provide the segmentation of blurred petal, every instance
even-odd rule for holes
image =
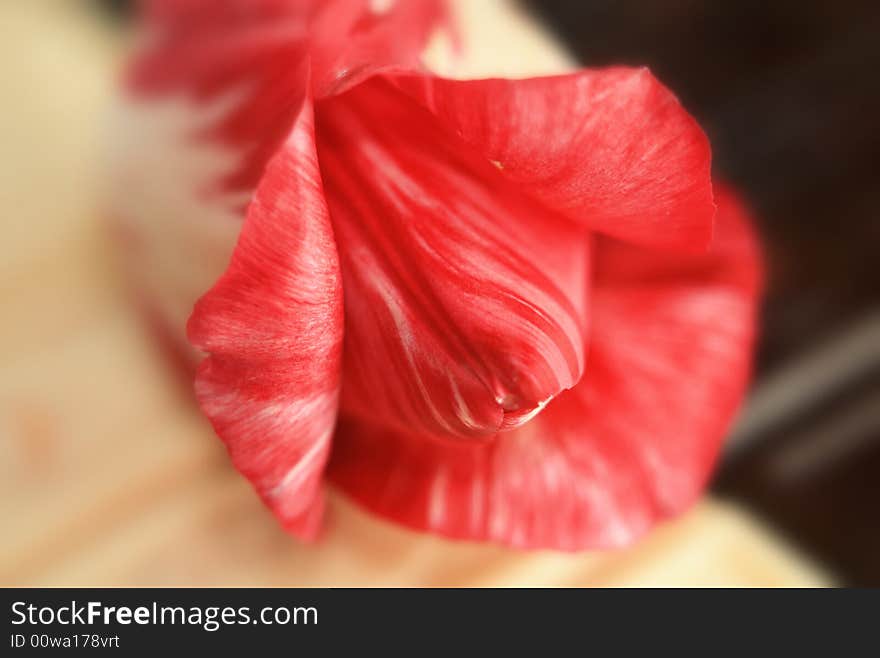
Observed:
[[[330,477],[363,506],[411,527],[461,539],[490,540],[524,548],[582,549],[621,546],[631,542],[658,520],[683,510],[696,498],[705,483],[723,437],[745,390],[750,361],[759,270],[756,248],[741,207],[729,193],[720,190],[717,234],[710,254],[683,259],[610,242],[599,245],[590,358],[583,382],[551,403],[543,413],[524,426],[480,443],[429,440],[411,433],[390,431],[351,418],[340,423],[330,470]]]
[[[651,258],[652,252],[611,239],[597,238],[595,242],[596,264],[595,270],[596,286],[602,289],[630,289],[638,287],[656,288],[676,285],[729,286],[753,295],[759,294],[762,286],[763,272],[757,239],[754,233],[749,212],[733,190],[725,185],[715,183],[714,196],[717,207],[712,244],[709,250],[703,254],[677,255],[657,254]]]
[[[583,331],[587,290],[588,242],[583,230],[562,220],[523,196],[486,160],[475,155],[418,105],[377,77],[344,94],[319,104],[318,147],[329,207],[339,244],[346,299],[346,327],[344,408],[387,425],[444,435],[479,436],[519,424],[541,408],[549,399],[578,382],[583,366]]]
[[[385,68],[418,67],[420,54],[432,32],[448,21],[444,0],[398,0],[379,12],[369,0],[149,0],[144,7],[145,24],[152,27],[129,72],[129,88],[141,97],[184,96],[203,105],[225,103],[229,110],[199,134],[241,152],[241,164],[220,182],[230,189],[251,193],[267,162],[287,136],[310,83],[315,97],[341,92]]]
[[[270,163],[250,206],[227,272],[197,304],[187,328],[192,344],[210,354],[199,367],[195,389],[203,410],[226,445],[235,464],[291,532],[308,539],[317,532],[322,510],[321,480],[337,412],[342,340],[342,295],[337,256],[316,158],[311,107],[306,103],[289,138]]]
[[[162,43],[158,68],[163,76],[188,76],[194,62],[200,63],[203,72],[229,77],[228,68],[242,67],[244,71],[271,68],[297,68],[307,54],[311,61],[313,92],[316,98],[344,91],[380,70],[391,68],[420,69],[420,57],[429,39],[437,29],[451,26],[446,0],[249,0],[148,0],[144,4],[143,19],[159,32]],[[254,62],[253,48],[259,50],[261,61]],[[220,68],[214,72],[210,65],[213,60]],[[235,56],[241,50],[241,61]]]
[[[244,210],[269,158],[290,132],[308,88],[307,70],[273,63],[263,44],[243,38],[214,41],[215,50],[188,50],[187,41],[173,42],[151,41],[142,48],[130,71],[129,86],[120,96],[117,110],[112,115],[108,170],[109,186],[107,212],[117,221],[126,240],[126,265],[141,295],[143,305],[151,309],[156,323],[177,339],[181,350],[193,352],[185,340],[185,325],[194,303],[224,272],[242,224]]]
[[[567,75],[516,81],[499,79],[470,81],[457,81],[405,74],[395,79],[398,85],[437,114],[508,176],[545,205],[590,228],[621,239],[652,246],[703,249],[709,244],[714,211],[710,178],[710,149],[706,136],[673,95],[645,69],[614,68],[583,71]]]
[[[198,28],[235,29],[288,18],[306,19],[323,0],[140,0],[140,14],[145,21],[165,29],[189,29]]]
[[[312,50],[311,54],[315,76],[316,97],[343,92],[381,70],[391,68],[419,69],[421,55],[431,36],[439,29],[452,29],[446,0],[331,0],[321,8],[311,26]]]
[[[164,98],[177,97],[203,107],[221,106],[225,108],[215,119],[184,139],[208,141],[228,147],[240,155],[238,166],[215,184],[246,193],[252,192],[262,173],[265,165],[289,134],[304,99],[309,79],[304,25],[297,21],[289,22],[280,21],[260,24],[250,29],[216,30],[200,25],[191,29],[152,35],[136,58],[129,72],[129,88],[135,101],[145,104]],[[187,147],[182,138],[180,148]]]

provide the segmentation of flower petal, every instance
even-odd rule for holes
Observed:
[[[431,33],[449,21],[445,0],[398,0],[379,13],[368,0],[152,0],[145,3],[144,23],[148,28],[145,43],[129,70],[129,89],[147,98],[183,93],[203,104],[226,102],[228,109],[213,125],[205,127],[202,135],[243,153],[241,165],[221,182],[229,189],[251,193],[267,162],[287,136],[310,83],[314,98],[340,93],[386,67],[418,68],[419,57]]]
[[[198,301],[188,326],[189,339],[196,347],[210,353],[199,367],[195,388],[202,408],[228,449],[235,466],[250,479],[259,494],[292,533],[308,538],[317,531],[321,515],[321,480],[336,417],[341,363],[342,325],[342,295],[337,256],[316,158],[311,107],[306,102],[289,138],[269,165],[253,199],[228,269],[213,288]]]
[[[288,135],[305,97],[309,78],[305,26],[299,21],[262,23],[250,28],[219,30],[201,24],[190,29],[168,30],[152,37],[135,59],[129,73],[129,88],[136,101],[146,104],[158,98],[178,97],[203,107],[222,106],[225,110],[216,116],[213,123],[202,126],[199,132],[185,137],[226,146],[240,154],[239,165],[216,184],[228,189],[251,193],[262,175],[265,165]]]
[[[232,29],[295,17],[305,20],[322,0],[141,0],[141,15],[144,20],[165,29],[187,29],[211,27],[221,29]]]
[[[628,545],[658,520],[687,508],[704,486],[722,439],[745,388],[749,367],[759,271],[756,248],[741,208],[728,192],[720,191],[717,235],[711,253],[685,260],[616,243],[599,244],[590,360],[582,383],[552,402],[543,413],[522,427],[480,443],[428,440],[413,433],[390,431],[357,419],[341,421],[329,472],[331,479],[365,507],[413,528],[437,532],[453,538],[495,541],[523,548],[585,549]]]
[[[152,77],[191,77],[195,65],[199,75],[230,77],[230,70],[237,77],[240,71],[297,68],[307,54],[311,62],[313,93],[315,98],[344,91],[380,70],[388,68],[418,69],[422,52],[435,30],[452,25],[446,0],[389,0],[381,4],[375,0],[149,0],[143,9],[144,23],[160,33],[160,46],[155,52],[158,62],[153,65]],[[255,62],[254,48],[259,51],[260,61]]]
[[[341,93],[380,71],[389,68],[420,69],[420,57],[430,38],[437,29],[452,28],[446,0],[388,0],[384,2],[373,0],[329,0],[311,23],[312,54],[316,98]]]
[[[307,67],[273,61],[272,54],[282,52],[287,38],[265,41],[249,36],[215,40],[203,50],[184,39],[156,39],[146,42],[131,65],[129,81],[114,113],[109,153],[107,212],[117,221],[126,241],[126,263],[145,306],[153,310],[155,323],[177,338],[182,352],[189,351],[195,365],[195,355],[185,340],[185,324],[195,301],[223,274],[241,228],[244,211],[270,157],[289,134],[302,106],[309,84]]]
[[[592,229],[622,239],[650,246],[701,249],[709,245],[714,210],[710,178],[710,147],[703,132],[674,96],[645,69],[612,68],[599,70],[583,70],[574,74],[516,81],[499,79],[463,81],[408,75],[396,77],[397,84],[451,125],[461,136],[502,169],[506,175],[547,206]]]
[[[339,244],[346,300],[344,408],[387,425],[444,435],[479,436],[522,423],[552,397],[577,383],[582,372],[589,241],[583,231],[523,197],[494,167],[445,130],[429,113],[378,77],[318,105],[318,149],[329,207]]]

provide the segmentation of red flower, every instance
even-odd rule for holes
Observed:
[[[196,389],[200,403],[239,468],[290,532],[309,539],[320,529],[324,475],[363,506],[412,527],[453,537],[496,541],[517,546],[574,549],[623,545],[696,499],[747,382],[759,277],[756,248],[744,211],[731,193],[710,182],[710,149],[703,132],[672,95],[644,69],[613,68],[531,80],[450,81],[420,71],[417,60],[427,37],[446,17],[438,0],[401,0],[379,15],[366,0],[155,0],[146,4],[147,39],[132,67],[113,206],[135,238],[131,259],[158,314],[173,330],[201,294],[188,324],[189,340],[208,355],[197,368]]]

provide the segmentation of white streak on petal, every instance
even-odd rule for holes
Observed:
[[[429,521],[430,525],[437,526],[443,524],[447,515],[446,502],[447,494],[446,490],[447,486],[447,475],[445,469],[438,469],[433,480],[429,496],[429,505],[428,509]]]
[[[462,395],[455,378],[449,373],[447,375],[453,395],[455,411],[456,415],[465,427],[477,429],[481,426],[476,421],[470,411]]]

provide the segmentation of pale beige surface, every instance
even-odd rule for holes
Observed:
[[[0,3],[0,66],[3,70],[0,175],[4,238],[0,245],[0,467],[0,584],[79,585],[173,584],[346,585],[809,585],[826,583],[828,579],[741,510],[709,500],[630,551],[612,554],[521,553],[495,547],[455,543],[411,533],[363,514],[338,496],[332,496],[326,536],[315,546],[303,546],[284,535],[228,463],[222,449],[165,367],[118,282],[110,241],[94,207],[102,112],[109,102],[115,47],[107,27],[77,12],[80,2],[36,0]],[[486,34],[471,61],[458,65],[458,73],[536,73],[564,66],[567,59],[495,1],[463,3],[467,35]],[[504,46],[516,54],[495,65]]]

